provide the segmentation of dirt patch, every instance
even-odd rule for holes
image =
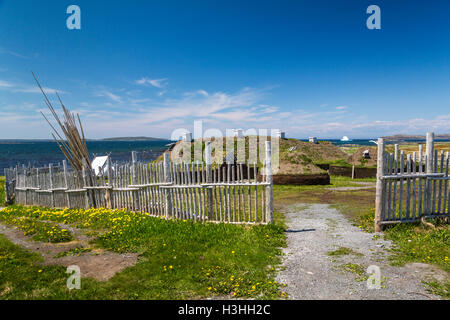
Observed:
[[[296,174],[279,174],[273,175],[273,183],[279,185],[330,185],[330,176],[326,173],[322,173],[320,174],[302,174],[304,175]]]
[[[355,167],[354,172],[354,178],[359,179],[368,178],[372,178],[376,177],[377,172],[377,168]],[[342,166],[330,165],[328,171],[330,175],[338,175],[343,176],[352,177],[352,171],[353,171],[352,167],[346,166]]]
[[[43,259],[43,265],[61,265],[66,267],[72,265],[76,265],[80,267],[82,277],[91,277],[100,281],[105,281],[109,279],[117,273],[128,267],[135,265],[138,260],[138,254],[134,253],[120,254],[100,249],[93,249],[89,252],[84,252],[77,255],[70,255],[59,257],[56,255],[78,248],[89,248],[89,243],[93,238],[84,234],[82,230],[62,224],[60,226],[68,229],[73,235],[76,240],[64,243],[49,243],[36,241],[32,240],[30,236],[26,236],[19,230],[15,227],[11,227],[0,224],[0,233],[7,237],[13,243],[33,252],[39,253]]]

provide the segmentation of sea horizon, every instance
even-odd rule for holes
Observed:
[[[22,165],[36,167],[43,167],[48,165],[61,163],[65,157],[54,140],[48,139],[0,139],[0,176],[6,168],[10,168],[18,165]],[[139,161],[149,162],[154,160],[160,156],[168,147],[167,145],[173,142],[172,140],[159,140],[155,141],[147,140],[116,140],[88,139],[87,144],[91,157],[100,156],[110,154],[112,162],[125,163],[131,161],[131,152],[136,150]],[[318,141],[328,141],[337,146],[351,145],[364,146],[375,146],[376,137],[366,139],[351,139],[347,141],[342,141],[339,139],[318,139]],[[407,140],[406,143],[423,142],[423,139]],[[292,138],[298,140],[307,142],[308,138]],[[435,142],[446,141],[450,141],[449,139],[443,140],[436,139]],[[387,141],[388,145],[396,141]]]

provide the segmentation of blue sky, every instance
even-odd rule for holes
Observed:
[[[291,137],[339,138],[344,134],[356,139],[400,133],[423,134],[427,131],[450,133],[450,24],[448,17],[450,6],[448,1],[257,1],[93,1],[71,0],[40,1],[0,0],[0,138],[50,138],[50,130],[38,111],[46,108],[29,71],[33,70],[54,101],[57,89],[67,107],[80,113],[89,138],[117,136],[146,136],[169,137],[177,127],[192,130],[194,120],[203,120],[203,128],[281,128]],[[81,9],[81,30],[68,30],[66,26],[66,7],[76,3]],[[367,6],[375,4],[381,8],[381,30],[370,30],[366,28]]]

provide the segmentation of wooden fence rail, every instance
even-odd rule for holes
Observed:
[[[258,181],[258,169],[256,164],[234,163],[226,163],[219,165],[211,163],[211,148],[209,142],[205,146],[205,162],[189,163],[172,163],[167,152],[164,156],[164,161],[160,163],[142,163],[137,161],[136,153],[132,152],[132,162],[127,164],[112,164],[109,159],[106,168],[113,168],[104,172],[100,169],[100,174],[96,175],[94,171],[86,167],[81,171],[70,170],[64,160],[62,167],[35,168],[17,167],[4,170],[8,187],[7,198],[15,198],[15,203],[25,205],[33,205],[57,208],[101,208],[122,209],[145,212],[153,216],[181,219],[192,219],[196,221],[208,221],[232,223],[268,223],[273,221],[273,195],[271,143],[266,141],[266,156],[262,170],[262,180]]]
[[[395,223],[415,222],[424,217],[435,217],[450,216],[449,159],[449,152],[434,150],[434,133],[427,133],[425,154],[423,154],[423,146],[419,145],[418,151],[411,154],[405,154],[404,151],[399,152],[398,145],[395,145],[394,153],[386,153],[383,138],[378,139],[378,152],[375,221],[375,231],[382,231],[383,225]]]

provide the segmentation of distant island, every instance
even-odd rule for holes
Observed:
[[[398,135],[388,136],[384,136],[383,138],[387,140],[400,141],[410,141],[423,140],[427,139],[425,135],[412,135],[396,134]],[[435,140],[450,140],[450,134],[435,134]]]
[[[116,137],[100,139],[103,141],[168,141],[170,140],[166,139],[151,137],[140,136],[138,137]]]

